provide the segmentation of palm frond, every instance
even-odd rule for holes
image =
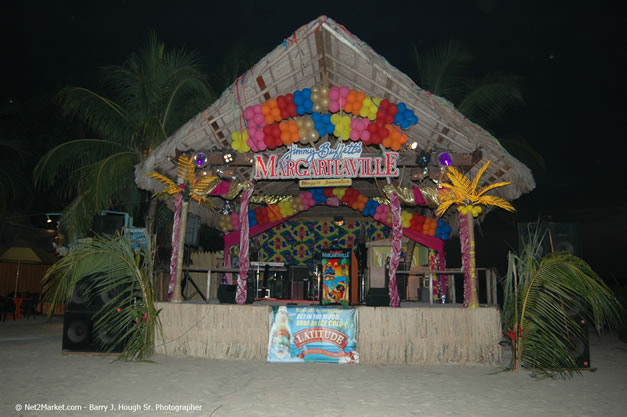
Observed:
[[[610,289],[585,261],[569,253],[551,253],[541,258],[540,252],[545,233],[539,226],[535,233],[531,233],[527,241],[518,255],[510,253],[508,271],[505,288],[505,301],[503,309],[503,316],[506,328],[511,329],[516,324],[522,328],[522,334],[514,339],[514,359],[520,365],[539,370],[546,374],[553,375],[568,376],[577,371],[572,355],[573,347],[583,342],[584,335],[576,321],[576,317],[580,316],[588,318],[598,331],[604,324],[613,329],[620,324],[622,307]]]
[[[169,189],[174,188],[178,189],[177,184],[172,180],[164,175],[154,172],[152,173],[148,173],[147,176],[151,178],[155,179],[159,181],[167,187],[166,189]]]
[[[470,193],[475,193],[479,182],[480,182],[481,178],[488,168],[490,166],[491,162],[490,160],[487,160],[477,173],[474,178],[469,188],[470,189]]]
[[[461,101],[456,102],[458,110],[468,118],[485,127],[502,117],[506,112],[516,105],[525,104],[520,89],[520,81],[517,77],[497,75],[494,75],[477,82],[475,87],[468,91]]]
[[[511,185],[511,182],[507,181],[502,181],[504,182],[500,182],[488,185],[479,190],[476,194],[479,196],[481,196],[487,192],[494,189],[509,185]]]
[[[183,179],[186,184],[192,184],[195,179],[195,169],[193,159],[191,156],[185,155],[184,154],[179,156],[178,160],[177,173],[178,177]]]
[[[450,207],[456,202],[452,200],[448,200],[450,201],[443,202],[438,206],[436,210],[436,214],[438,217],[442,217]]]
[[[465,175],[450,165],[447,170],[447,176],[452,185],[456,188],[458,192],[463,193],[470,193],[471,189],[471,183]]]
[[[97,297],[108,300],[95,315],[95,326],[96,334],[106,335],[109,340],[108,348],[112,348],[121,340],[125,345],[121,359],[145,359],[153,353],[156,333],[161,327],[158,315],[153,303],[152,276],[152,242],[135,254],[128,236],[118,234],[111,237],[96,237],[89,242],[75,248],[51,267],[43,279],[44,300],[50,303],[52,312],[56,304],[68,302],[77,286],[81,285],[85,294],[92,298]]]
[[[482,196],[477,198],[476,202],[483,205],[488,206],[492,206],[504,209],[511,212],[515,212],[515,208],[511,204],[511,203],[504,199],[500,197],[496,196]]]

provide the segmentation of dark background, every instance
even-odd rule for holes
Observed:
[[[556,222],[573,222],[579,225],[580,254],[603,274],[622,280],[621,254],[627,229],[625,222],[625,188],[623,166],[625,99],[625,12],[618,2],[558,1],[441,0],[436,2],[399,1],[371,2],[199,2],[183,1],[175,2],[112,0],[108,1],[28,1],[0,6],[2,50],[0,105],[3,138],[16,137],[28,143],[28,151],[22,158],[24,167],[31,167],[46,150],[62,141],[79,137],[82,132],[58,115],[53,96],[62,86],[77,85],[98,89],[98,67],[122,63],[129,54],[143,47],[151,30],[169,47],[199,51],[211,80],[215,80],[225,56],[236,44],[266,54],[302,25],[325,13],[338,22],[401,70],[414,78],[413,47],[423,52],[448,39],[462,40],[477,57],[476,73],[503,72],[524,77],[525,106],[514,110],[494,134],[508,131],[521,135],[544,160],[544,167],[525,156],[518,156],[533,169],[538,189],[514,202],[517,214],[493,213],[478,229],[478,266],[501,264],[508,249],[516,246],[516,224],[541,218]],[[29,192],[11,209],[31,213],[61,210],[64,199],[57,190]]]

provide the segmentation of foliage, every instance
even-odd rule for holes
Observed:
[[[442,183],[441,186],[451,191],[447,193],[441,193],[440,198],[440,204],[436,211],[437,216],[441,216],[453,205],[475,205],[495,206],[510,211],[514,211],[513,206],[507,201],[497,196],[485,195],[488,191],[511,184],[510,182],[501,182],[488,185],[477,191],[477,187],[482,176],[489,166],[491,162],[487,161],[479,171],[472,182],[453,167],[448,167],[447,175],[451,183]]]
[[[113,349],[114,345],[111,341],[124,341],[124,347],[121,358],[127,360],[142,360],[150,357],[154,351],[156,332],[161,332],[161,324],[153,302],[154,298],[152,282],[154,254],[152,250],[153,244],[149,241],[146,247],[141,247],[136,254],[129,239],[126,235],[117,233],[113,236],[99,236],[75,248],[66,256],[57,261],[48,271],[43,280],[44,301],[51,304],[50,312],[54,311],[54,305],[68,303],[77,287],[85,297],[106,301],[94,315],[95,325],[95,334],[107,336],[99,338],[104,349]]]
[[[598,331],[604,326],[615,328],[620,325],[622,307],[610,289],[585,261],[567,252],[550,253],[542,257],[542,241],[546,235],[546,228],[541,225],[530,233],[519,254],[509,253],[509,265],[505,285],[505,298],[502,316],[513,346],[513,370],[521,366],[534,369],[545,375],[572,376],[572,372],[579,372],[571,352],[574,346],[584,343],[585,335],[576,321],[577,317],[586,317]]]
[[[414,58],[418,73],[418,84],[423,88],[454,103],[458,110],[467,117],[487,128],[489,124],[499,120],[512,107],[523,102],[521,90],[521,80],[516,76],[500,74],[490,74],[480,77],[471,76],[471,69],[475,59],[471,52],[461,44],[450,40],[426,54],[422,55],[414,48]]]
[[[44,155],[36,166],[34,173],[35,183],[40,186],[47,185],[64,186],[66,194],[75,198],[64,212],[60,220],[61,228],[73,239],[85,234],[94,215],[103,209],[116,208],[133,213],[143,198],[134,181],[134,167],[179,127],[209,104],[212,97],[207,83],[200,69],[197,55],[181,50],[166,51],[164,45],[152,34],[145,49],[129,57],[122,65],[108,67],[103,70],[103,87],[111,96],[106,96],[86,88],[68,87],[59,92],[58,101],[65,115],[75,117],[84,123],[93,136],[69,141],[57,146]]]

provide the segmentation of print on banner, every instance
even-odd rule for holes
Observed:
[[[308,307],[288,306],[274,306],[270,314],[270,331],[267,358],[267,362],[314,362],[337,363],[358,363],[359,359],[356,345],[357,323],[357,310],[352,308]]]

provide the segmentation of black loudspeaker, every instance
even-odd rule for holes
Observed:
[[[306,281],[309,277],[309,267],[305,265],[289,265],[288,268],[288,277],[290,281]]]
[[[237,285],[229,285],[223,284],[218,287],[217,296],[220,303],[227,304],[236,304]],[[251,290],[250,285],[251,284],[247,283],[247,294],[246,303],[249,304],[253,302],[253,297],[251,297]]]
[[[370,288],[366,296],[366,306],[390,306],[390,298],[389,293],[387,288]]]
[[[590,359],[589,338],[587,320],[580,315],[572,312],[568,314],[575,320],[582,335],[582,340],[569,340],[568,344],[571,355],[573,358],[577,367],[581,369],[586,368],[590,368]]]
[[[102,235],[113,235],[117,231],[121,230],[125,225],[125,214],[110,213],[104,214],[106,215],[95,216],[93,220],[92,229],[95,234]]]
[[[185,245],[195,247],[199,246],[199,231],[201,222],[200,217],[193,214],[189,213],[187,218],[185,240]]]
[[[114,336],[108,334],[102,330],[96,331],[93,324],[93,317],[94,313],[89,311],[65,311],[64,316],[62,347],[63,351],[94,352],[122,352],[125,344]]]
[[[109,335],[102,331],[96,331],[94,325],[94,314],[109,301],[121,293],[121,289],[116,289],[100,294],[92,294],[87,290],[99,279],[99,275],[95,274],[82,278],[75,287],[71,299],[66,308],[64,315],[64,325],[62,349],[66,351],[93,352],[121,352],[125,344],[123,340],[117,340],[113,335]]]

